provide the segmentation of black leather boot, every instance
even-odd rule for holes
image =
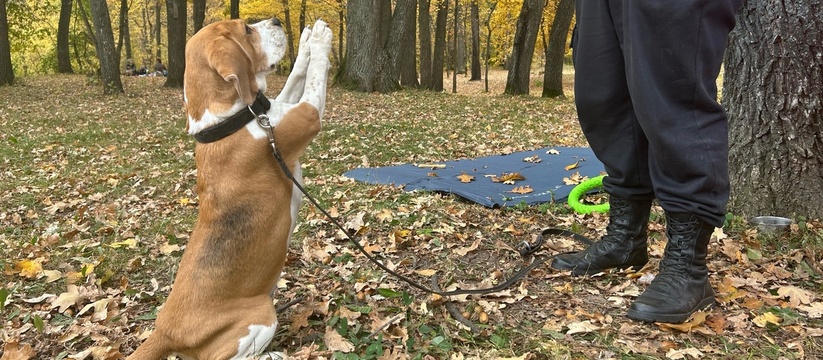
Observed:
[[[629,201],[612,196],[610,198],[609,223],[606,234],[599,240],[584,250],[576,253],[564,254],[555,257],[551,265],[554,269],[571,270],[573,275],[595,274],[611,268],[624,268],[633,267],[639,269],[648,262],[647,243],[647,228],[651,204],[651,200],[643,201]]]
[[[667,213],[667,232],[668,240],[659,273],[644,292],[631,304],[627,316],[632,319],[650,322],[683,323],[695,311],[707,308],[714,304],[714,293],[708,279],[708,269],[706,265],[707,249],[714,227],[704,222],[692,214],[678,213]]]

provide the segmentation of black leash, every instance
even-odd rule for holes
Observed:
[[[497,285],[488,288],[447,291],[438,291],[420,284],[412,279],[389,268],[365,250],[339,222],[320,205],[296,179],[285,163],[274,141],[274,130],[265,114],[257,115],[258,124],[267,131],[270,143],[273,149],[273,154],[283,172],[310,202],[338,229],[343,232],[349,241],[370,261],[389,274],[405,282],[416,289],[429,293],[445,296],[472,294],[486,294],[498,292],[508,288],[526,276],[529,272],[562,253],[540,258],[514,274],[511,278]],[[533,243],[524,242],[524,246],[519,251],[521,256],[525,258],[539,250],[543,243],[546,236],[566,236],[588,245],[592,243],[590,239],[582,235],[566,230],[549,228],[542,231]]]

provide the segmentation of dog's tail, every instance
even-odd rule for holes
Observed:
[[[160,340],[162,339],[154,334],[145,339],[147,340],[137,348],[135,352],[128,356],[126,360],[158,360],[163,359],[172,354],[172,349],[170,349]]]

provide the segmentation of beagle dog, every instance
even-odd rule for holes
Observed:
[[[289,240],[295,226],[302,195],[273,156],[273,147],[279,152],[284,163],[297,181],[302,181],[299,158],[320,129],[325,103],[332,33],[327,24],[319,20],[301,34],[299,52],[292,71],[279,95],[272,102],[263,95],[267,85],[266,78],[285,54],[286,40],[279,20],[271,19],[249,25],[240,20],[221,21],[203,28],[190,39],[186,47],[186,69],[184,77],[184,99],[187,116],[187,130],[197,141],[195,152],[199,209],[197,221],[181,260],[172,289],[157,318],[155,330],[128,359],[155,360],[175,355],[185,359],[279,359],[282,353],[263,353],[271,342],[278,324],[272,298],[285,262]]]

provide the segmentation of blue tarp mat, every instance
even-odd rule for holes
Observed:
[[[591,148],[554,147],[503,155],[441,162],[444,168],[425,168],[412,164],[375,168],[360,168],[348,171],[343,175],[354,180],[372,184],[394,185],[408,191],[421,190],[451,193],[490,208],[515,205],[524,202],[530,205],[554,201],[564,201],[575,185],[565,185],[563,178],[569,177],[578,172],[581,176],[594,177],[604,172],[604,166],[594,155]],[[519,173],[525,178],[512,185],[494,182],[486,175],[502,176],[505,173]],[[530,186],[533,191],[525,195],[511,192],[515,186]],[[474,176],[474,180],[468,183],[462,183],[458,177],[463,173]],[[535,156],[541,160],[538,162],[528,162],[523,160]],[[577,162],[577,167],[569,171],[564,168]],[[556,150],[558,154],[549,153],[550,148]]]

